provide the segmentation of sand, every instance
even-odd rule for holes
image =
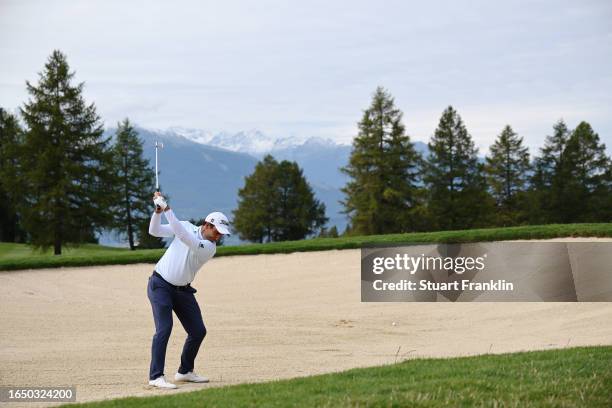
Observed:
[[[151,338],[154,331],[151,309],[146,294],[147,280],[153,269],[153,264],[0,272],[0,386],[42,386],[75,385],[79,402],[126,396],[167,394],[247,382],[258,382],[338,371],[356,367],[389,364],[411,358],[428,356],[439,357],[561,348],[571,346],[612,344],[612,303],[360,303],[360,250],[346,250],[289,254],[224,257],[211,260],[198,274],[194,283],[208,333],[196,361],[196,372],[210,377],[210,384],[180,384],[178,390],[156,390],[147,386]],[[186,335],[176,317],[166,359],[166,377],[172,379],[180,361],[180,351]],[[31,407],[39,404],[22,404]]]

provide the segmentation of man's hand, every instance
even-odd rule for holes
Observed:
[[[153,197],[153,201],[156,206],[155,212],[157,213],[161,213],[162,211],[166,211],[171,208],[167,205],[165,198],[160,194],[162,193],[159,192],[155,192]]]

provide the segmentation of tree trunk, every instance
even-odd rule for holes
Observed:
[[[128,205],[127,218],[127,226],[129,245],[131,250],[135,250],[133,228],[132,223],[131,214],[129,206]]]

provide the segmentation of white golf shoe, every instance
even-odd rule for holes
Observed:
[[[177,387],[176,385],[171,383],[167,382],[164,376],[160,376],[154,380],[149,380],[149,385],[160,388],[167,389],[176,389]]]
[[[205,383],[209,382],[209,379],[198,375],[193,372],[189,372],[185,374],[182,374],[177,372],[175,375],[175,380],[178,381],[190,382],[201,383]]]

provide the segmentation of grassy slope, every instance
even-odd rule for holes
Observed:
[[[217,256],[262,254],[357,248],[370,245],[382,245],[420,243],[437,243],[498,241],[516,239],[538,239],[572,236],[597,237],[612,237],[612,223],[601,223],[599,224],[554,224],[548,225],[433,232],[330,238],[322,238],[294,241],[226,247],[219,247]],[[151,263],[157,262],[164,250],[147,250],[135,251],[91,245],[86,245],[68,250],[60,256],[53,256],[51,252],[39,253],[24,245],[4,243],[0,243],[0,270],[8,270],[70,266],[105,265],[110,264]]]
[[[278,407],[295,406],[305,407],[374,406],[400,406],[423,407],[455,406],[570,407],[612,407],[612,371],[610,365],[612,358],[612,346],[599,347],[584,347],[568,349],[445,359],[426,359],[412,360],[393,365],[349,370],[345,372],[257,384],[245,384],[158,397],[128,398],[78,405],[90,407],[231,407],[254,406]]]

